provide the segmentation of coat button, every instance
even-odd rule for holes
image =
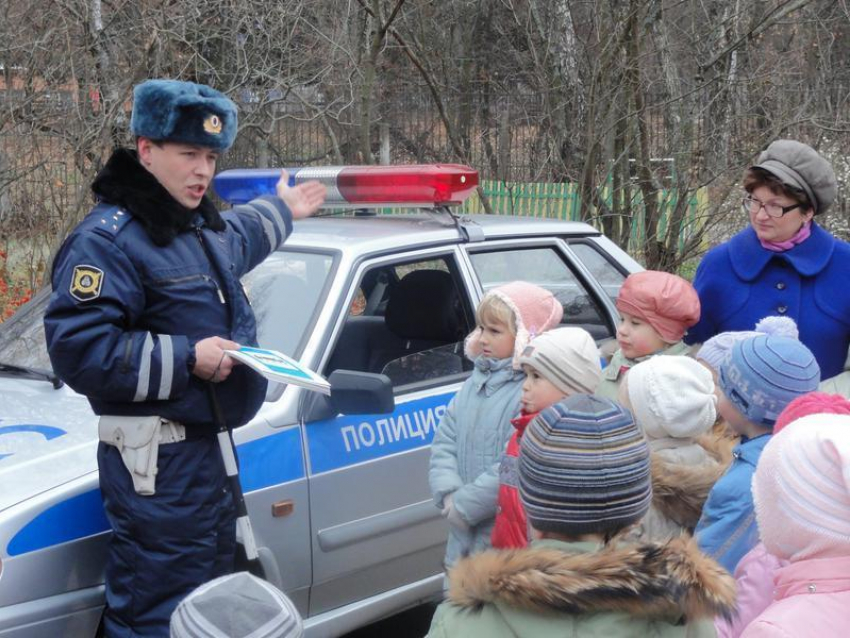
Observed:
[[[776,284],[776,288],[779,290],[783,290],[786,288],[786,284],[783,282],[779,282]]]
[[[816,585],[814,584],[810,584],[807,588],[810,594],[811,593],[816,593]]]
[[[777,312],[780,314],[785,314],[787,311],[787,306],[783,305],[781,305],[777,307]]]

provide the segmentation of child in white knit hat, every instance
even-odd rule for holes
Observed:
[[[637,364],[629,371],[620,387],[620,402],[630,408],[648,440],[652,461],[653,505],[632,536],[645,540],[665,540],[678,536],[684,531],[692,532],[700,516],[705,499],[723,469],[717,461],[697,440],[711,429],[716,419],[716,405],[715,386],[710,372],[696,360],[680,356],[657,356]]]
[[[524,547],[528,545],[528,528],[525,513],[519,497],[517,466],[521,438],[527,425],[541,411],[566,397],[578,393],[593,394],[601,381],[601,360],[595,341],[586,330],[575,327],[565,327],[548,331],[533,339],[518,358],[526,376],[523,385],[520,416],[510,421],[515,429],[500,463],[498,504],[496,518],[491,540],[494,548],[503,549]]]

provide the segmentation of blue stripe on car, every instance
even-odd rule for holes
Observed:
[[[11,540],[7,548],[8,555],[15,556],[102,532],[108,529],[109,525],[104,513],[100,491],[97,489],[77,495],[54,505],[42,512],[21,529]]]
[[[294,427],[283,431],[239,445],[238,449],[240,479],[245,493],[305,477],[300,428]]]
[[[306,428],[311,474],[316,474],[333,470],[389,455],[429,445],[448,403],[454,392],[420,399],[398,405],[392,414],[343,416],[323,421],[311,422]]]
[[[69,498],[47,508],[32,519],[13,536],[7,547],[7,555],[14,556],[38,550],[110,530],[106,517],[99,488]],[[246,493],[305,477],[300,428],[293,427],[238,446],[241,482]]]

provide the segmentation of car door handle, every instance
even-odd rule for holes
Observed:
[[[294,500],[288,499],[274,503],[273,503],[271,508],[273,517],[284,517],[290,515],[294,510]]]

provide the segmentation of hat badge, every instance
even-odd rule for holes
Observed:
[[[219,116],[212,114],[205,118],[203,124],[203,128],[205,132],[216,135],[220,134],[222,129],[222,122]]]

